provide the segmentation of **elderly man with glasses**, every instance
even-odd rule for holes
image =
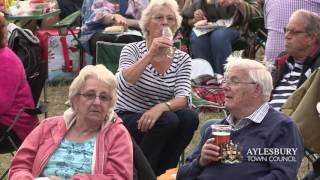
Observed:
[[[274,86],[275,87],[272,93],[272,97],[270,103],[275,109],[280,110],[281,106],[285,103],[290,95],[310,76],[312,72],[320,66],[320,31],[319,33],[320,25],[320,17],[315,13],[304,10],[296,10],[292,15],[289,20],[287,27],[284,28],[285,36],[285,54],[279,57],[276,61],[276,68],[273,74]]]
[[[290,17],[296,10],[300,9],[304,9],[319,14],[320,12],[320,0],[264,0],[263,12],[265,28],[267,29],[268,34],[266,43],[265,48],[265,53],[264,60],[268,62],[274,63],[280,53],[285,50],[284,40],[285,34],[283,30],[282,32],[282,28],[287,25]]]
[[[226,65],[225,80],[223,86],[225,93],[225,107],[230,112],[229,116],[218,124],[228,125],[231,129],[230,138],[230,142],[223,146],[217,146],[217,136],[213,136],[214,128],[207,128],[204,133],[199,144],[195,149],[184,165],[180,167],[177,176],[177,180],[190,180],[194,179],[209,180],[221,179],[226,180],[241,179],[239,180],[275,179],[288,180],[295,179],[303,156],[303,144],[300,133],[293,121],[287,116],[277,111],[268,104],[272,88],[272,78],[268,68],[259,62],[252,60],[237,58],[229,58]]]

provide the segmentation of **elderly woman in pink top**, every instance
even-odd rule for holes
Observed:
[[[33,97],[27,81],[23,65],[21,61],[12,50],[7,47],[7,34],[5,18],[0,14],[0,137],[5,133],[8,128],[12,123],[18,111],[24,107],[34,107]],[[23,112],[15,125],[12,131],[9,132],[9,135],[13,140],[18,147],[21,143],[29,133],[30,133],[37,123],[37,119],[35,116],[31,116]],[[7,139],[0,140],[0,153],[11,152],[9,151],[15,150]]]
[[[48,177],[45,179],[79,179],[83,180],[88,179],[102,179],[133,180],[133,151],[131,138],[122,121],[113,111],[116,101],[116,80],[113,74],[102,65],[88,65],[81,70],[79,74],[72,83],[69,90],[69,100],[71,104],[71,108],[66,111],[63,116],[54,117],[46,119],[35,128],[25,140],[13,158],[9,172],[9,179],[33,179],[39,177]]]

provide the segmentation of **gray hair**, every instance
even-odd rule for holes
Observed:
[[[143,10],[141,20],[140,18],[139,24],[141,29],[143,33],[145,38],[149,35],[149,33],[147,29],[147,27],[151,19],[152,14],[154,13],[153,11],[155,7],[161,7],[165,6],[172,10],[174,12],[176,19],[176,26],[173,32],[174,33],[180,28],[182,20],[182,18],[179,12],[179,7],[176,1],[177,0],[151,0],[151,1],[146,8],[146,9]]]
[[[305,23],[304,24],[305,27],[304,28],[307,33],[308,34],[316,39],[318,45],[319,43],[320,45],[320,16],[317,14],[313,12],[308,11],[303,9],[298,9],[300,10],[296,10],[291,16],[291,17],[296,16],[294,17],[299,17],[304,20]]]
[[[109,111],[113,110],[115,106],[117,98],[117,83],[114,74],[103,65],[99,64],[100,65],[88,65],[86,66],[80,71],[78,76],[74,79],[69,88],[69,94],[68,98],[72,109],[75,110],[74,107],[74,102],[75,98],[80,91],[84,86],[85,83],[88,78],[93,77],[94,77],[106,84],[110,89],[111,91],[111,96],[112,98],[110,107]]]
[[[262,63],[255,60],[246,59],[239,57],[229,57],[226,64],[225,65],[225,71],[227,72],[231,69],[235,67],[240,68],[247,70],[250,79],[257,84],[262,87],[262,90],[263,100],[267,102],[270,98],[272,89],[273,89],[273,85],[271,73],[272,67],[271,65],[267,65],[263,64]]]

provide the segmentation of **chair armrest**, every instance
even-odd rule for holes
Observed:
[[[46,112],[48,112],[48,103],[44,102],[39,102],[38,106],[34,108],[28,108],[30,107],[24,108],[24,112],[25,112],[30,115],[32,116],[45,113]]]
[[[57,28],[69,27],[69,26],[73,25],[80,16],[81,15],[80,10],[77,11],[69,15],[60,21],[56,23],[53,25],[52,26],[52,27]]]
[[[252,32],[256,32],[260,29],[264,29],[264,18],[262,17],[253,17],[253,18],[249,20],[249,28]]]

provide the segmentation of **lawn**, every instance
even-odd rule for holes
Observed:
[[[65,85],[55,84],[55,86],[48,86],[48,93],[47,91],[48,97],[48,116],[52,116],[61,115],[67,107],[64,103],[67,99],[68,93],[68,85]],[[222,117],[222,113],[201,113],[199,114],[200,122],[199,127],[208,119]],[[8,166],[11,156],[10,154],[1,154],[0,157],[0,173],[4,172],[4,171]],[[201,128],[198,128],[191,142],[187,148],[186,147],[185,154],[186,156],[190,154],[195,145],[199,142],[199,129]],[[299,177],[303,177],[310,168],[310,165],[305,159],[300,169]],[[44,118],[44,115],[39,118]]]

